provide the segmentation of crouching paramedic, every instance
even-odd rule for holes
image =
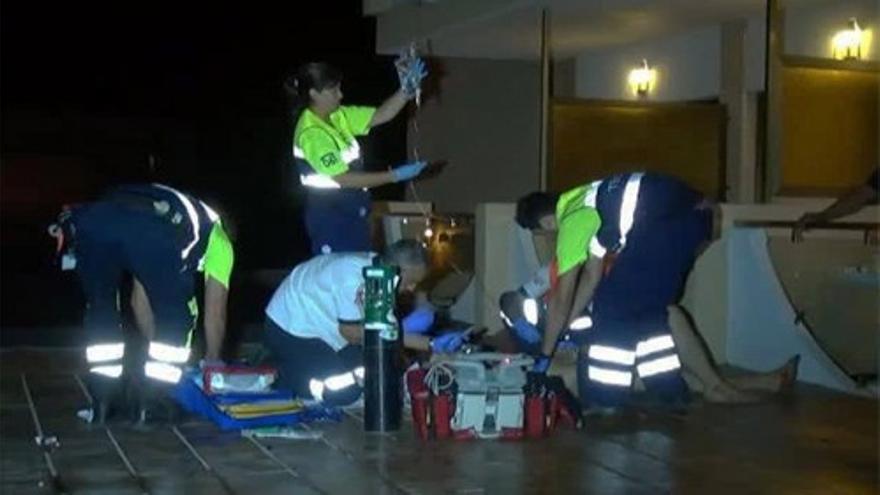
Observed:
[[[89,369],[88,386],[93,397],[93,418],[101,422],[121,397],[125,381],[139,384],[140,419],[148,418],[151,409],[162,404],[170,387],[179,381],[183,367],[190,357],[190,344],[199,311],[195,295],[195,273],[205,272],[205,307],[206,359],[219,360],[225,332],[228,289],[234,257],[233,248],[217,213],[199,199],[162,184],[124,186],[113,189],[96,201],[65,209],[50,230],[63,254],[62,268],[76,268],[86,297],[84,320],[87,341],[86,353]],[[132,306],[139,325],[149,341],[145,356],[125,361],[144,364],[137,369],[123,370],[123,360],[126,352],[118,300],[119,287],[125,272],[133,276]]]
[[[676,302],[699,248],[711,233],[712,210],[702,196],[676,179],[652,173],[631,173],[617,175],[576,188],[558,196],[547,193],[534,193],[518,201],[517,221],[524,229],[557,231],[558,286],[551,294],[542,350],[537,369],[546,369],[556,347],[561,330],[575,320],[592,301],[592,325],[582,373],[582,398],[595,405],[617,405],[626,400],[635,376],[640,377],[647,389],[668,402],[687,398],[687,388],[681,376],[681,365],[667,321],[667,307]]]
[[[377,255],[369,252],[354,253],[334,253],[317,256],[297,266],[277,289],[266,309],[267,318],[264,341],[279,372],[277,387],[292,390],[298,397],[315,399],[331,406],[339,406],[353,403],[360,397],[364,373],[362,355],[364,284],[363,269],[371,265]],[[397,267],[399,271],[398,292],[413,291],[428,273],[427,253],[418,241],[403,240],[390,245],[381,257],[382,264]],[[455,352],[465,341],[465,332],[450,332],[433,338],[420,334],[422,328],[411,331],[404,325],[403,345],[409,349],[439,352]]]

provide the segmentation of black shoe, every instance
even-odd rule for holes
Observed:
[[[125,414],[131,423],[135,424],[138,420],[141,402],[142,389],[144,385],[145,380],[142,373],[132,373],[127,378],[124,394],[125,410]]]
[[[158,384],[148,380],[141,384],[135,423],[135,427],[141,429],[149,429],[154,426],[165,426],[177,424],[182,416],[181,410],[171,395],[173,385]]]
[[[86,385],[92,400],[91,404],[87,407],[78,411],[77,416],[90,424],[103,425],[114,418],[118,418],[124,407],[124,385],[121,379],[108,377],[91,373],[86,379]]]

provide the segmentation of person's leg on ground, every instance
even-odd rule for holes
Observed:
[[[127,237],[126,248],[127,263],[134,276],[143,285],[154,316],[155,334],[148,344],[143,369],[143,382],[140,391],[140,422],[152,419],[174,419],[176,409],[170,400],[170,392],[182,377],[184,367],[190,358],[192,336],[198,316],[198,307],[195,295],[194,269],[185,269],[173,226],[156,218],[145,215],[137,227],[139,235]]]
[[[682,308],[673,305],[669,307],[669,324],[679,350],[686,376],[691,378],[690,384],[701,388],[706,400],[718,402],[750,402],[759,398],[755,395],[743,391],[748,390],[774,392],[791,384],[797,373],[797,359],[794,358],[776,370],[762,374],[751,373],[734,378],[722,377],[712,362],[707,348]],[[670,217],[657,224],[666,237],[657,247],[659,253],[664,254],[659,264],[667,267],[663,280],[680,280],[677,284],[682,286],[700,251],[711,238],[715,212],[710,208],[696,208],[674,217]],[[668,296],[680,293],[683,289],[670,286]]]
[[[107,231],[111,224],[107,220],[112,214],[105,205],[95,204],[88,207],[76,217],[77,239],[77,271],[86,299],[84,326],[87,337],[86,355],[89,371],[87,378],[88,387],[95,402],[92,406],[92,421],[103,422],[112,409],[116,407],[122,395],[123,360],[125,356],[125,343],[122,331],[118,295],[123,269],[118,245],[113,239],[112,233]]]
[[[593,321],[617,321],[631,337],[637,373],[647,390],[667,403],[682,402],[688,398],[688,389],[681,373],[681,365],[667,321],[667,306],[674,303],[680,296],[686,276],[693,265],[697,247],[709,234],[710,223],[693,208],[701,197],[677,181],[646,174],[641,181],[632,229],[625,228],[621,217],[620,236],[626,238],[612,268],[603,280],[593,298]],[[630,178],[627,188],[633,185]]]
[[[579,396],[582,403],[589,408],[595,407],[600,408],[618,407],[628,403],[633,379],[633,367],[635,363],[635,344],[628,326],[619,322],[600,321],[595,323],[588,343],[581,347],[578,363]]]
[[[766,392],[775,393],[783,391],[790,388],[796,382],[800,359],[800,355],[795,355],[778,368],[767,372],[751,372],[733,376],[725,377],[726,381],[739,388],[757,392]]]
[[[343,365],[344,369],[348,369],[352,370],[360,382],[364,379],[363,350],[363,346],[349,344],[342,348],[337,353]]]
[[[645,385],[647,392],[659,399],[662,403],[671,404],[679,404],[689,401],[689,391],[681,372],[681,364],[677,349],[667,322],[667,315],[663,311],[653,315],[641,315],[638,319],[631,322],[636,333],[638,341],[635,354],[637,374]]]
[[[695,331],[677,306],[673,312],[667,309],[680,298],[687,276],[694,264],[698,249],[710,236],[712,219],[710,211],[696,210],[689,206],[696,197],[676,187],[674,182],[662,181],[644,199],[647,207],[664,202],[664,197],[671,198],[674,208],[667,206],[667,216],[653,217],[652,224],[642,223],[633,229],[632,240],[620,257],[612,272],[612,277],[625,278],[631,289],[626,291],[631,296],[624,302],[632,315],[648,315],[637,322],[645,333],[638,338],[643,351],[655,348],[659,351],[670,350],[664,361],[655,365],[659,368],[673,367],[653,378],[639,373],[646,387],[659,389],[663,395],[673,391],[682,385],[681,377],[685,377],[693,390],[703,392],[708,400],[723,402],[748,402],[756,398],[733,388],[720,377]],[[655,369],[645,354],[638,356],[639,361],[648,372]],[[670,377],[664,381],[659,378],[666,372]],[[684,364],[684,370],[679,370],[675,365],[679,365]]]
[[[271,362],[278,368],[279,375],[275,387],[292,391],[297,397],[317,400],[328,406],[344,406],[356,401],[361,397],[364,372],[362,361],[362,351],[360,346],[349,345],[337,352],[320,339],[297,337],[285,331],[268,317],[265,326],[264,342],[271,354]]]
[[[757,400],[756,396],[744,392],[734,387],[721,376],[711,359],[708,351],[682,308],[676,305],[670,305],[668,309],[668,325],[680,358],[684,376],[690,388],[696,392],[701,392],[707,401],[727,403],[750,402]]]

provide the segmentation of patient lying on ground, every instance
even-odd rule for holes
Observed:
[[[685,309],[676,305],[667,307],[667,326],[672,336],[680,363],[683,377],[691,391],[702,395],[705,401],[716,403],[746,403],[760,401],[768,396],[789,389],[796,380],[800,356],[794,356],[777,368],[764,372],[722,373],[719,369]],[[539,272],[535,279],[524,285],[521,289],[503,294],[500,301],[501,315],[507,330],[499,345],[515,351],[534,355],[540,351],[545,309],[541,298],[549,286],[540,282],[548,279]],[[591,320],[589,311],[585,311],[582,317],[571,324],[569,330],[563,334],[550,374],[563,374],[571,389],[581,391],[581,399],[587,406],[590,402],[589,393],[576,384],[581,378],[578,370],[584,371],[575,363],[588,352]],[[631,390],[638,392],[645,389],[637,375],[632,381]]]

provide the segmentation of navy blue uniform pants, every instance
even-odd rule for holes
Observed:
[[[295,336],[285,331],[271,319],[267,317],[264,330],[264,343],[271,354],[273,363],[279,374],[275,386],[280,389],[291,390],[297,397],[318,399],[328,406],[343,406],[354,402],[361,396],[363,373],[363,351],[360,345],[348,345],[337,352],[322,340],[317,338],[306,338]]]
[[[305,223],[309,236],[313,255],[326,254],[330,252],[363,252],[371,250],[369,218],[370,206],[370,197],[368,191],[345,189],[309,189],[307,192],[305,210]]]
[[[195,323],[197,311],[194,298],[194,279],[191,271],[184,271],[177,231],[170,223],[148,212],[129,209],[114,203],[101,201],[83,206],[74,212],[73,221],[75,232],[77,270],[86,298],[84,324],[89,345],[122,342],[119,292],[119,286],[124,273],[131,273],[145,287],[154,316],[156,327],[155,341],[174,346],[183,346],[187,341]]]
[[[687,398],[687,389],[680,372],[680,364],[667,322],[667,306],[677,303],[701,245],[710,238],[712,214],[710,209],[699,209],[694,195],[673,183],[669,189],[651,188],[649,193],[640,195],[638,209],[654,210],[637,215],[626,245],[617,257],[612,268],[599,284],[593,299],[593,328],[589,333],[589,344],[582,352],[579,375],[583,400],[600,405],[617,405],[627,400],[631,383],[637,375],[651,391],[667,402]]]

